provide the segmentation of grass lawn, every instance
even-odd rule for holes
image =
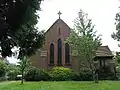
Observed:
[[[120,82],[118,81],[119,82],[115,81],[102,81],[98,84],[96,84],[92,82],[77,82],[73,81],[57,82],[25,82],[24,85],[20,85],[20,82],[16,82],[14,81],[12,82],[1,82],[0,85],[0,90],[120,90]]]

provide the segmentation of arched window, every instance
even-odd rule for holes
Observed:
[[[58,62],[57,60],[58,65],[62,65],[62,43],[61,39],[58,39]]]
[[[54,64],[54,44],[52,42],[50,45],[50,64]]]
[[[65,46],[65,62],[66,64],[70,64],[70,47],[68,43],[66,43]]]
[[[60,30],[60,26],[58,30],[59,36],[61,34]]]

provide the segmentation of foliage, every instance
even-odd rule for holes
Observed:
[[[43,31],[39,32],[38,33],[37,29],[33,28],[33,27],[31,24],[29,28],[27,28],[23,26],[23,28],[21,32],[17,32],[14,38],[17,38],[17,42],[20,48],[19,49],[19,53],[18,58],[20,59],[24,57],[25,56],[30,56],[36,52],[36,50],[42,47],[44,42],[44,32]],[[19,38],[20,37],[22,38]]]
[[[6,74],[6,68],[7,70],[6,65],[1,59],[0,62],[0,77],[4,77]]]
[[[85,70],[81,70],[79,74],[80,76],[80,80],[83,81],[89,81],[93,80],[92,73],[90,69],[83,69]]]
[[[116,56],[115,54],[114,59],[116,63],[116,79],[120,79],[120,52],[116,52]]]
[[[8,64],[7,67],[7,72],[8,80],[16,80],[17,75],[21,74],[20,73],[20,68],[16,65],[12,64]]]
[[[111,35],[113,39],[118,41],[119,43],[120,39],[120,13],[119,11],[116,15],[115,20],[117,21],[115,22],[116,28],[116,32],[115,32]],[[119,8],[119,10],[120,10],[120,9]],[[119,45],[118,44],[118,46],[119,46]]]
[[[115,74],[116,73],[112,73],[110,70],[109,66],[103,66],[105,67],[100,67],[100,69],[98,71],[98,76],[100,80],[115,80],[116,79]]]
[[[117,66],[116,69],[116,79],[119,80],[120,80],[120,66]]]
[[[6,33],[10,30],[14,32],[19,28],[21,24],[23,24],[28,23],[31,18],[32,18],[31,15],[32,14],[32,15],[36,15],[36,10],[39,10],[40,8],[40,6],[41,0],[33,0],[35,1],[31,0],[8,0],[10,1],[6,0],[0,0],[0,26],[1,24],[0,28],[1,32],[0,30],[0,40],[2,36],[6,35]],[[35,13],[28,13],[25,12],[29,9],[27,8],[31,8],[29,10],[33,12]]]
[[[96,51],[101,44],[101,39],[99,34],[97,37],[96,32],[94,29],[94,25],[92,25],[92,23],[91,19],[88,19],[88,14],[84,13],[81,9],[80,12],[78,14],[78,19],[77,17],[74,21],[74,28],[75,29],[71,30],[71,35],[67,38],[66,42],[70,44],[72,48],[72,54],[75,55],[82,57],[83,61],[82,59],[82,64],[79,65],[80,67],[78,68],[81,68],[81,65],[84,65],[86,69],[86,67],[87,67],[91,69],[92,73],[94,73],[95,69],[93,64],[94,58],[96,54]]]
[[[1,40],[0,43],[2,56],[6,57],[7,56],[11,56],[13,53],[11,49],[15,47],[16,46],[20,48],[19,51],[19,59],[23,58],[25,56],[31,56],[38,48],[42,47],[42,45],[44,41],[44,33],[42,32],[38,32],[38,30],[35,25],[37,24],[38,20],[37,21],[38,17],[37,12],[40,8],[40,6],[41,0],[9,0],[4,0],[4,2],[0,0],[0,24],[2,29],[0,29],[1,31],[5,31],[1,38],[0,39]],[[4,23],[5,25],[2,24]]]
[[[41,69],[34,67],[30,67],[25,75],[25,80],[28,81],[42,81],[40,80],[45,81],[46,81],[50,80],[50,76],[49,76],[48,72],[47,72],[42,69]]]
[[[24,76],[30,64],[29,58],[26,56],[24,56],[23,59],[21,59],[18,66],[20,68],[21,76],[22,74],[21,84],[23,84],[23,82]]]
[[[115,17],[116,23],[115,21],[116,28],[116,32],[112,32],[114,33],[111,35],[113,39],[118,41],[119,43],[120,39],[120,11],[116,14],[116,19]],[[119,66],[120,62],[120,52],[116,52],[115,61],[116,59],[117,65],[117,70],[118,74],[120,71],[118,71],[119,69],[120,64]],[[120,44],[117,45],[120,47]],[[118,9],[120,10],[120,8]]]
[[[50,73],[52,78],[52,80],[57,81],[63,81],[72,80],[74,74],[71,69],[62,67],[56,67],[52,69]]]
[[[118,65],[119,63],[120,65],[120,52],[116,52],[116,56],[115,54],[114,59]]]
[[[117,65],[116,68],[116,72],[120,73],[120,65]]]
[[[75,81],[92,81],[93,79],[91,70],[87,68],[83,68],[85,69],[81,69],[79,73],[75,73],[75,75],[73,79]]]
[[[5,76],[1,77],[0,78],[0,82],[7,81],[7,77]]]

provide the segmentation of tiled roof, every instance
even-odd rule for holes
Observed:
[[[100,46],[96,52],[96,56],[99,57],[113,57],[113,55],[111,51],[108,46]]]

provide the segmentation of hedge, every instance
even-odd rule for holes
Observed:
[[[25,75],[24,79],[27,81],[42,81],[40,80],[46,81],[50,79],[50,77],[48,73],[49,72],[43,71],[45,70],[34,67],[30,67]]]
[[[73,76],[74,76],[74,74],[71,69],[62,67],[56,67],[52,69],[50,73],[50,74],[52,78],[52,80],[57,81],[65,81],[72,80]]]

